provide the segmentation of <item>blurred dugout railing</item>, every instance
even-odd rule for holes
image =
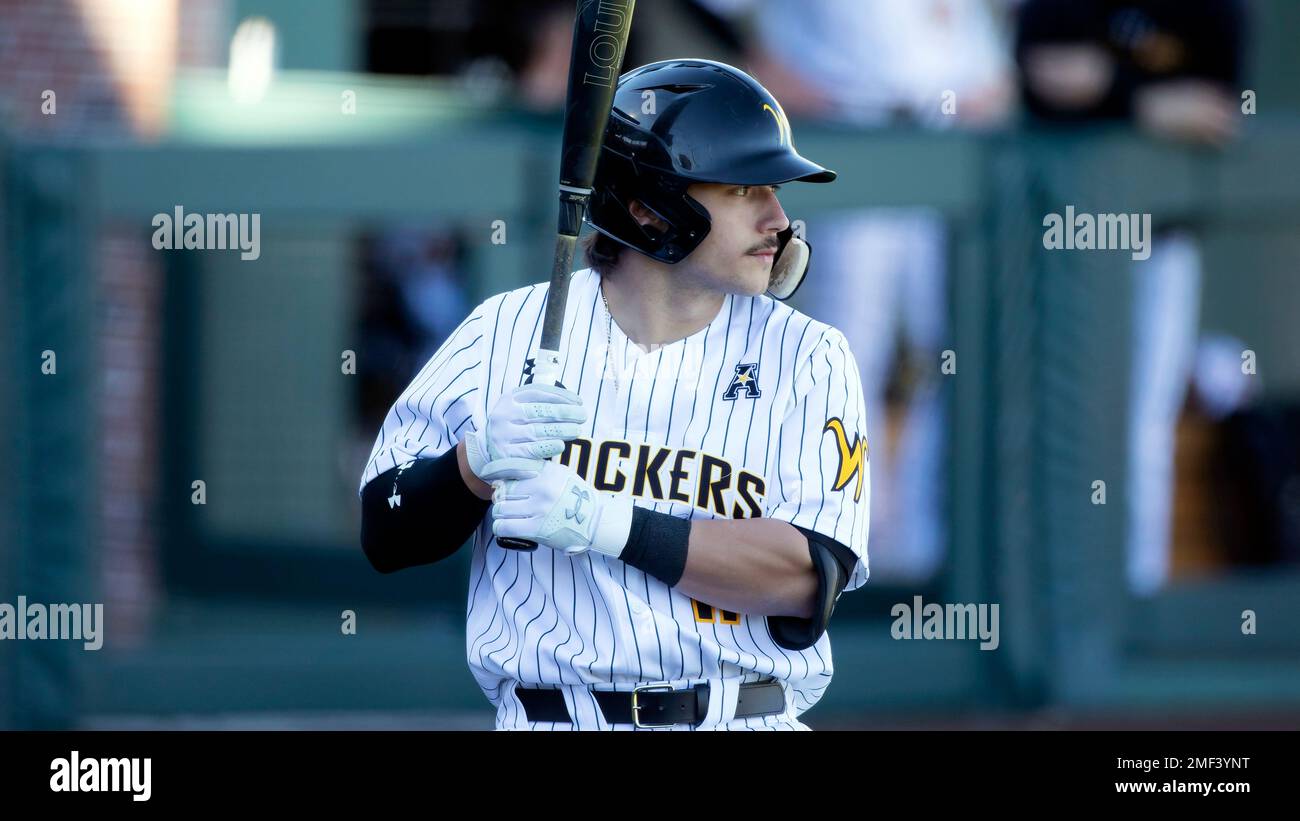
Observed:
[[[462,114],[419,135],[379,141],[352,136],[202,144],[5,147],[3,334],[0,601],[96,601],[94,366],[94,239],[103,225],[137,226],[144,243],[156,213],[253,212],[262,214],[262,259],[240,263],[227,252],[166,252],[166,374],[160,473],[165,605],[154,642],[135,651],[86,653],[74,642],[0,642],[0,726],[61,726],[87,715],[375,709],[488,709],[463,667],[466,550],[447,563],[383,578],[370,571],[357,547],[351,486],[331,466],[347,434],[350,383],[339,375],[340,352],[354,349],[352,235],[395,221],[448,220],[470,229],[474,299],[544,277],[553,223],[557,122]],[[833,628],[836,680],[809,721],[912,709],[941,713],[973,709],[1300,706],[1300,575],[1277,571],[1178,585],[1144,602],[1129,597],[1123,575],[1125,407],[1130,339],[1128,252],[1048,253],[1042,249],[1042,216],[1072,203],[1080,212],[1152,212],[1156,224],[1188,220],[1210,233],[1248,224],[1264,235],[1293,235],[1300,220],[1300,179],[1274,171],[1290,165],[1300,131],[1293,123],[1262,124],[1223,156],[1176,149],[1122,133],[974,136],[800,128],[800,149],[841,173],[835,186],[789,186],[781,197],[792,219],[844,208],[927,205],[944,215],[950,230],[951,349],[958,353],[958,373],[945,379],[950,407],[950,547],[942,575],[920,588],[875,581],[843,599]],[[928,602],[999,603],[1002,646],[984,653],[975,641],[894,641],[889,607],[919,594]],[[352,607],[373,626],[340,645],[337,613]],[[1271,628],[1245,640],[1238,629],[1245,608]],[[44,349],[59,350],[59,379],[39,374]],[[192,479],[206,478],[209,505],[190,504]],[[1091,482],[1108,481],[1108,505],[1091,505]],[[491,244],[491,222],[506,222],[508,242]],[[294,492],[275,480],[286,473],[301,485]]]
[[[1259,289],[1259,298],[1287,300],[1294,291],[1294,235],[1300,220],[1300,198],[1292,180],[1272,172],[1297,143],[1294,124],[1259,130],[1226,154],[1180,149],[1113,132],[1019,138],[998,148],[993,234],[998,247],[991,261],[987,308],[988,376],[984,381],[990,488],[986,531],[992,599],[1023,604],[1003,611],[1004,663],[1021,692],[1038,693],[1046,702],[1091,707],[1165,708],[1212,704],[1227,712],[1296,703],[1300,668],[1300,580],[1293,567],[1232,572],[1208,582],[1176,583],[1149,599],[1129,596],[1124,567],[1128,490],[1125,477],[1128,396],[1144,386],[1130,384],[1132,284],[1143,272],[1124,252],[1044,252],[1042,215],[1073,205],[1081,213],[1151,213],[1156,232],[1171,225],[1187,226],[1202,239],[1207,274],[1227,268],[1241,288],[1252,289],[1252,278],[1269,279],[1285,290]],[[1268,634],[1242,635],[1242,615],[1247,609],[1276,626]],[[1093,505],[1090,491],[1097,478],[1108,483],[1108,504]],[[1260,346],[1277,342],[1266,329],[1257,329]],[[1275,344],[1269,355],[1291,360]]]

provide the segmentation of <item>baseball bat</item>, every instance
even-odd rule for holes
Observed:
[[[635,0],[578,0],[576,11],[566,96],[559,179],[559,214],[551,278],[540,338],[528,383],[559,385],[561,369],[560,348],[573,256],[594,180],[599,156],[631,24]],[[498,538],[498,544],[513,550],[535,550],[537,545],[529,540]]]

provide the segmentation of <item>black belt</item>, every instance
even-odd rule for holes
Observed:
[[[632,691],[591,691],[607,722],[614,724],[633,724],[638,727],[662,727],[677,724],[700,725],[707,715],[711,688],[706,682],[683,690],[674,690],[667,683],[640,685]],[[735,714],[735,719],[783,713],[786,708],[783,687],[777,682],[757,682],[740,685]],[[524,708],[528,721],[572,723],[562,690],[529,688],[516,685],[515,692]]]

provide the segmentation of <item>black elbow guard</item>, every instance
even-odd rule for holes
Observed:
[[[362,506],[361,542],[363,551],[373,567],[381,573],[390,573],[405,568],[437,562],[453,554],[472,535],[490,506],[490,501],[480,499],[469,490],[460,473],[455,446],[438,457],[418,459],[380,474],[364,487],[361,494]]]
[[[808,539],[810,556],[818,578],[817,606],[812,618],[780,617],[768,617],[769,632],[778,646],[788,650],[801,651],[813,646],[826,630],[837,600],[857,563],[856,555],[845,545],[811,530],[794,525]]]

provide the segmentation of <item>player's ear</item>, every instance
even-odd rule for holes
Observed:
[[[659,215],[639,200],[632,200],[629,204],[629,212],[639,225],[643,227],[649,227],[660,233],[666,232],[670,226]]]

